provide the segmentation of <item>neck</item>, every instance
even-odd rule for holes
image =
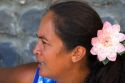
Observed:
[[[66,73],[68,74],[63,75],[61,79],[61,76],[57,81],[56,79],[56,83],[83,83],[85,80],[89,72],[89,71],[88,67],[87,69],[76,71],[78,70],[72,70],[68,72]]]

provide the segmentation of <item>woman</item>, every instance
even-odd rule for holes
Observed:
[[[37,33],[38,41],[34,50],[34,54],[35,54],[38,62],[30,69],[30,65],[29,68],[25,68],[22,72],[27,70],[29,72],[33,72],[31,76],[31,74],[25,74],[29,77],[28,78],[29,81],[25,81],[21,83],[30,83],[32,79],[33,81],[33,76],[35,73],[35,69],[37,68],[33,83],[125,83],[124,79],[125,77],[125,65],[124,67],[125,57],[123,56],[117,56],[116,53],[119,53],[125,51],[125,49],[123,45],[119,43],[125,39],[125,35],[121,33],[119,33],[119,26],[117,25],[113,25],[113,27],[110,23],[106,22],[103,26],[103,24],[100,18],[96,12],[88,5],[86,3],[74,1],[70,1],[68,2],[64,2],[52,5],[48,10],[43,18],[41,22]],[[23,74],[20,79],[26,79]],[[17,67],[20,69],[16,69],[19,71],[22,67],[21,68]],[[22,82],[17,81],[16,83],[20,83]],[[93,56],[93,55],[97,55],[98,56]],[[109,41],[112,40],[112,42]],[[97,33],[98,30],[98,35]],[[115,40],[115,45],[114,43]]]
[[[121,33],[120,34],[117,40],[116,39],[116,34],[117,30],[119,30],[119,26],[117,25],[112,26],[111,24],[107,22],[103,25],[101,20],[97,13],[88,5],[85,3],[74,1],[70,1],[68,2],[64,2],[53,5],[49,8],[47,12],[43,18],[40,24],[37,35],[38,37],[38,41],[36,46],[34,50],[34,54],[36,55],[37,60],[39,64],[38,68],[40,76],[45,77],[50,78],[54,80],[53,83],[57,82],[58,83],[125,83],[123,79],[124,79],[124,74],[123,74],[125,70],[124,67],[124,60],[125,62],[124,55],[121,60],[121,57],[117,57],[117,61],[116,59],[116,52],[121,53],[119,52],[125,51],[125,49],[123,45],[119,43],[125,39],[125,35]],[[103,37],[108,39],[109,40],[104,41],[104,46],[106,46],[108,47],[107,48],[103,50],[101,46],[100,46],[99,50],[102,49],[101,52],[96,51],[98,48],[98,43],[99,38],[93,38],[94,37],[98,36],[97,35],[97,31],[99,30],[98,35],[99,37]],[[115,39],[115,41],[119,40],[118,42],[119,46],[117,46],[118,50],[113,49],[112,45],[109,44],[115,44],[109,42],[110,38],[107,38],[111,34],[108,33],[113,31],[114,31],[111,35],[115,36],[115,37],[112,38]],[[108,46],[112,47],[113,51],[112,53],[112,49],[108,54],[108,50],[109,50]],[[93,47],[92,49],[91,41],[92,37],[93,39],[92,41]],[[103,32],[104,33],[108,34],[105,36],[103,36]],[[98,59],[96,58],[97,56],[92,56],[94,55],[98,55]],[[111,61],[108,64],[107,61]],[[103,30],[102,29],[101,31],[102,27],[104,27]],[[109,27],[114,27],[116,28],[111,28]],[[102,64],[105,63],[106,65]],[[97,45],[94,44],[96,43]],[[109,55],[111,54],[112,56]]]

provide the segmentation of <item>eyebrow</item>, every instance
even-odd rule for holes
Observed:
[[[44,36],[38,36],[38,34],[36,34],[36,37],[42,39],[46,40],[47,41],[49,40]]]

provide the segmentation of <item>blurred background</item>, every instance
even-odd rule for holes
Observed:
[[[31,62],[35,61],[35,58],[32,52],[33,49],[35,45],[37,39],[36,39],[35,35],[39,25],[40,19],[42,18],[43,14],[47,7],[48,7],[52,4],[57,3],[55,2],[69,1],[71,0],[0,0],[0,67],[12,67],[17,65]],[[75,0],[78,1],[85,1],[93,7],[98,13],[101,17],[103,22],[106,21],[108,21],[112,23],[112,24],[117,23],[118,23],[121,25],[122,31],[125,31],[125,0]]]

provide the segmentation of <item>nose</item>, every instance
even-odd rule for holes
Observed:
[[[39,46],[37,43],[33,51],[33,54],[37,56],[40,55],[40,51]]]

